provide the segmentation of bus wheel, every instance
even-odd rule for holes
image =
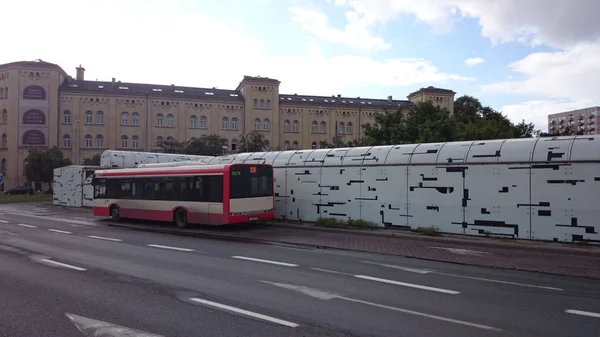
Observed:
[[[112,206],[110,209],[110,213],[112,220],[117,221],[121,220],[120,219],[120,211],[118,207],[116,206]]]
[[[187,222],[187,214],[185,210],[183,209],[178,209],[175,211],[174,218],[176,226],[180,228],[184,228],[187,227],[188,223]]]

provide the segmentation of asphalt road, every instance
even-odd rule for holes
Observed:
[[[213,240],[128,230],[85,221],[61,220],[7,212],[0,214],[0,336],[93,336],[93,329],[109,331],[116,337],[125,327],[160,336],[395,336],[461,336],[598,336],[600,331],[600,281],[441,263],[374,254]]]

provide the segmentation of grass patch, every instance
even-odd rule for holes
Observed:
[[[1,194],[0,197],[0,203],[10,203],[33,202],[40,201],[51,202],[54,195],[40,193],[32,195],[24,194],[9,195]]]
[[[314,225],[318,227],[334,228],[351,229],[376,229],[380,227],[376,224],[362,219],[356,219],[344,220],[333,218],[318,218]]]
[[[439,233],[436,227],[432,226],[428,226],[430,227],[419,227],[415,230],[418,232],[424,235],[431,236],[438,236],[439,234]]]

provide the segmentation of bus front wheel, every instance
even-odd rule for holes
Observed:
[[[187,214],[185,210],[183,209],[178,209],[175,211],[174,218],[176,226],[180,228],[184,228],[187,227],[188,223],[187,218]]]
[[[121,220],[120,219],[120,211],[118,207],[116,206],[112,206],[110,210],[110,213],[112,220],[117,221]]]

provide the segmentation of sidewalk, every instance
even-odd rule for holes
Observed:
[[[455,235],[443,235],[431,237],[400,230],[352,230],[315,227],[309,224],[294,224],[275,222],[252,226],[212,227],[208,228],[181,230],[167,226],[120,223],[117,225],[130,228],[186,235],[235,239],[256,242],[271,242],[353,250],[465,264],[522,270],[600,279],[600,246],[588,245],[571,245],[556,243],[533,242],[524,240],[514,241],[475,237],[466,237]],[[76,216],[80,218],[96,219],[89,210],[75,209],[64,209],[65,216]]]

